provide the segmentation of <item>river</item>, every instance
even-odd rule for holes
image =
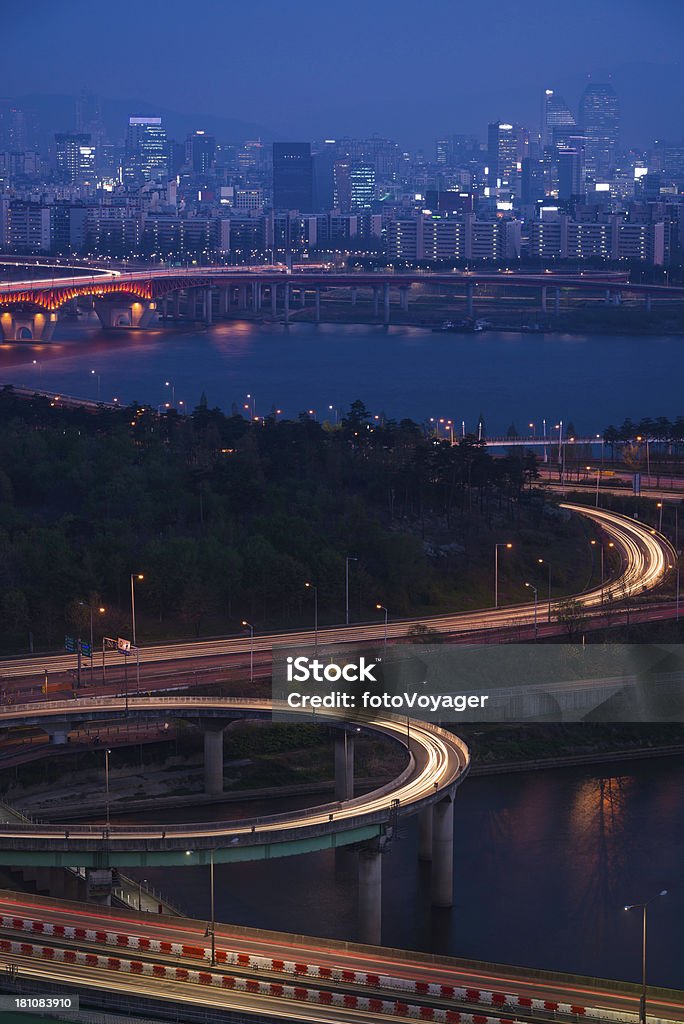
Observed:
[[[429,908],[429,868],[417,862],[417,828],[414,818],[403,823],[383,862],[383,944],[477,959],[637,981],[640,975],[641,916],[623,909],[666,888],[670,892],[649,910],[649,974],[651,983],[684,989],[684,790],[681,785],[684,757],[468,779],[457,794],[455,821],[455,905],[450,911]],[[218,920],[343,939],[356,939],[356,865],[354,853],[332,851],[302,856],[216,867],[216,911]],[[146,869],[143,876],[181,903],[190,915],[202,918],[209,914],[208,868]],[[254,813],[254,808],[230,806],[212,809],[212,819]],[[270,807],[259,802],[258,813],[284,808],[282,803]],[[165,818],[145,813],[145,821]],[[185,820],[180,810],[173,820]]]
[[[684,373],[684,338],[673,336],[636,336],[541,335],[487,332],[478,335],[434,334],[424,328],[326,324],[259,324],[242,321],[221,322],[205,330],[180,326],[144,331],[102,331],[94,314],[60,322],[51,344],[16,343],[0,345],[0,380],[92,399],[134,401],[158,407],[175,400],[180,409],[192,410],[204,391],[209,405],[242,412],[250,393],[257,416],[278,407],[289,417],[313,408],[318,418],[335,420],[335,408],[343,412],[353,400],[360,399],[374,412],[421,422],[431,417],[448,417],[474,431],[481,413],[489,436],[505,433],[513,421],[521,434],[541,431],[544,418],[549,431],[561,419],[585,436],[597,433],[610,423],[619,424],[627,416],[675,416],[683,413],[680,382]]]

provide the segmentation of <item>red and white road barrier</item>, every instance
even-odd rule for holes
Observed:
[[[582,1006],[576,1003],[550,1001],[541,997],[531,997],[505,992],[483,990],[381,974],[273,958],[245,952],[217,949],[215,955],[217,963],[310,979],[315,979],[437,998],[471,1005],[478,1004],[485,1010],[495,1012],[489,1015],[467,1013],[446,1018],[418,1015],[420,1019],[453,1021],[460,1020],[480,1024],[497,1020],[494,1014],[504,1013],[514,1016],[517,1010],[551,1013],[633,1024],[638,1020],[638,1012]],[[98,930],[4,915],[0,919],[1,928],[115,947],[120,950],[130,950],[211,962],[211,949],[202,945],[174,942],[116,931]],[[655,1018],[650,1018],[652,1024],[668,1024]],[[366,999],[362,996],[343,996],[339,998]],[[384,1005],[385,1000],[372,1000]],[[334,994],[323,992],[324,997]]]

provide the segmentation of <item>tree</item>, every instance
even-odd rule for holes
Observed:
[[[582,632],[586,618],[586,613],[583,604],[577,598],[567,598],[558,602],[555,612],[555,616],[557,620],[566,630],[570,639],[575,640]]]

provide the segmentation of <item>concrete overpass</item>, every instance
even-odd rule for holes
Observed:
[[[294,301],[301,307],[313,299],[316,323],[320,321],[322,292],[328,289],[347,289],[354,305],[361,289],[371,290],[374,316],[385,324],[391,323],[391,293],[398,294],[400,309],[407,311],[412,287],[421,285],[450,290],[463,298],[465,314],[474,316],[477,287],[513,290],[531,289],[538,292],[541,310],[559,312],[561,291],[603,296],[607,305],[619,304],[623,295],[641,297],[648,309],[654,299],[684,299],[684,287],[632,283],[611,274],[584,274],[464,272],[441,273],[411,272],[392,273],[319,271],[288,273],[285,268],[268,266],[245,269],[219,266],[101,272],[86,276],[13,282],[0,285],[0,328],[3,340],[50,340],[61,312],[83,299],[91,300],[104,328],[141,328],[157,325],[160,319],[184,319],[211,324],[214,319],[249,310],[256,315],[269,306],[272,318],[280,315],[287,324]]]

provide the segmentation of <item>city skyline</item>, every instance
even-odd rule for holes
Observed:
[[[444,131],[476,131],[496,117],[537,124],[541,90],[551,87],[563,96],[574,113],[586,83],[610,80],[624,103],[624,138],[641,147],[667,132],[679,138],[683,129],[676,104],[684,72],[679,64],[668,59],[671,39],[684,15],[665,3],[647,5],[641,0],[606,4],[598,11],[582,0],[559,25],[557,38],[546,8],[535,0],[513,19],[502,3],[495,4],[486,23],[474,12],[434,3],[422,6],[420,19],[407,7],[380,5],[360,19],[353,17],[359,5],[353,2],[344,9],[355,26],[353,50],[337,44],[341,26],[330,14],[305,0],[284,11],[271,2],[261,2],[255,14],[209,2],[195,31],[203,59],[188,68],[197,48],[183,5],[172,2],[162,23],[144,9],[134,11],[140,49],[124,45],[131,23],[89,10],[77,35],[78,59],[63,67],[61,39],[72,31],[62,14],[41,3],[33,7],[30,27],[19,12],[7,30],[5,94],[13,97],[78,95],[83,90],[130,106],[130,114],[177,114],[187,128],[199,127],[196,119],[244,121],[247,138],[255,127],[274,140],[361,134],[399,137],[408,146],[425,149]],[[11,45],[30,30],[32,49]],[[68,5],[76,21],[85,9],[79,0]],[[406,33],[406,18],[415,18],[417,32]],[[642,19],[649,13],[649,33],[642,32]],[[301,47],[302,59],[298,61],[291,47]],[[168,58],[178,49],[178,61]]]

